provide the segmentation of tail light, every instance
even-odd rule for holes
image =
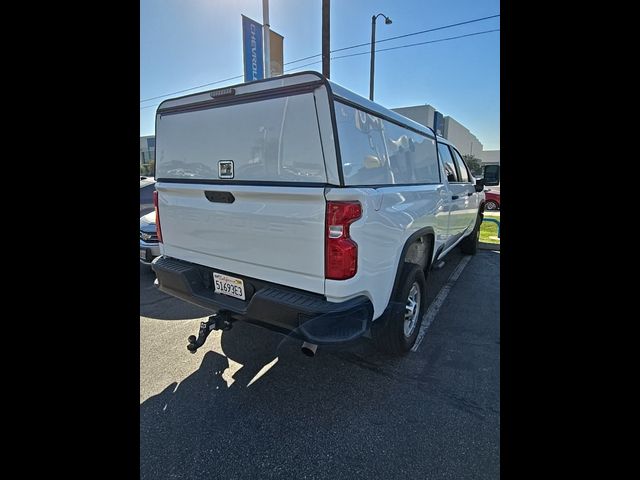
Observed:
[[[157,236],[160,243],[163,243],[161,228],[160,219],[159,209],[158,198],[158,194],[157,190],[154,190],[153,195],[153,200],[155,209],[156,217],[156,224]]]
[[[362,213],[362,208],[360,203],[356,201],[328,201],[326,205],[326,213],[325,262],[325,278],[335,280],[344,280],[353,277],[357,271],[357,262],[358,246],[349,236],[349,225],[360,218]]]

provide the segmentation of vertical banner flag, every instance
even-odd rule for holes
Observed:
[[[264,78],[263,59],[263,36],[262,25],[247,17],[242,14],[243,46],[244,80],[246,82],[263,79]]]
[[[283,37],[272,30],[270,30],[270,63],[271,77],[283,75]]]

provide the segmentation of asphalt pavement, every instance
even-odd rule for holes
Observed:
[[[300,354],[300,343],[256,326],[237,322],[229,332],[212,332],[204,346],[194,355],[186,351],[187,337],[197,333],[199,322],[211,313],[159,292],[153,287],[154,274],[146,267],[140,266],[140,467],[142,479],[243,479],[256,478],[311,479],[495,479],[499,478],[500,408],[499,252],[479,249],[451,287],[417,351],[397,359],[378,352],[366,338],[347,347],[320,347],[314,359]],[[444,268],[430,272],[427,282],[429,303],[435,298],[463,258],[457,248],[447,256]]]

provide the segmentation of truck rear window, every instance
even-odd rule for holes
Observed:
[[[159,116],[156,125],[157,146],[156,151],[156,179],[199,179],[216,180],[225,178],[242,181],[301,182],[326,183],[326,175],[313,94],[303,94],[188,112]],[[228,175],[229,161],[233,162],[233,177]],[[218,175],[221,161],[223,165],[224,176]]]

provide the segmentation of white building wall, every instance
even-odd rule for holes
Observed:
[[[500,150],[485,150],[478,156],[482,161],[482,163],[490,164],[500,164]]]
[[[476,136],[465,127],[450,116],[445,116],[443,124],[443,136],[454,144],[458,149],[462,155],[470,154],[480,158],[483,151],[483,146]],[[433,128],[434,126],[434,118],[435,108],[430,105],[426,104],[417,106],[401,107],[392,109],[392,110],[421,124]]]
[[[391,109],[394,111],[416,122],[431,128],[434,128],[434,118],[435,108],[430,105],[420,105],[418,106],[402,107]]]
[[[475,135],[474,135],[465,127],[450,116],[446,116],[444,119],[444,137],[455,145],[461,154],[464,155],[470,154],[479,157],[483,150],[483,146]]]

